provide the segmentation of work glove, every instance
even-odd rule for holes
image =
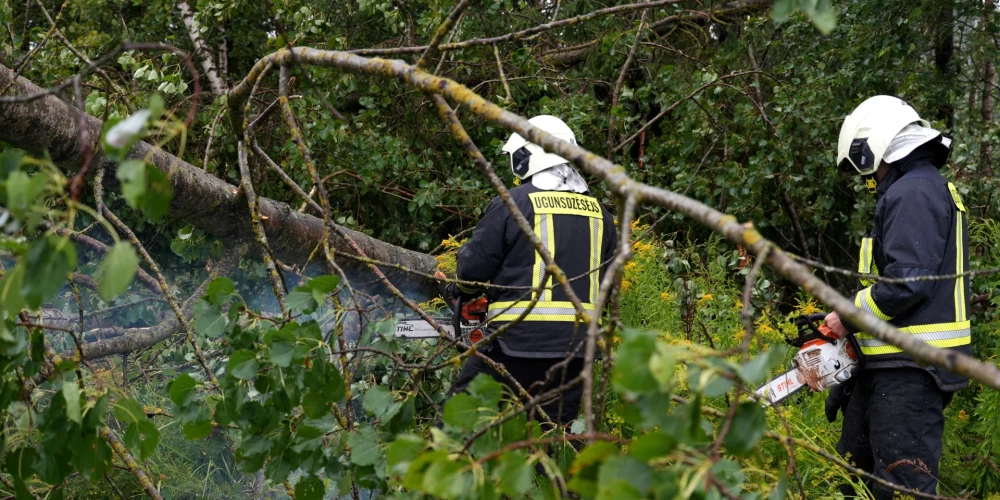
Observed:
[[[855,384],[855,380],[849,378],[849,380],[831,387],[828,393],[825,404],[825,414],[830,423],[836,422],[838,413],[839,412],[845,411]]]

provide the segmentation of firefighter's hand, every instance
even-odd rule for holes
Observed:
[[[830,312],[824,319],[825,325],[836,335],[838,339],[842,339],[848,335],[848,331],[841,321],[838,312]]]

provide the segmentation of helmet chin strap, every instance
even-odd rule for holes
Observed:
[[[871,173],[873,174],[863,176],[866,188],[869,193],[874,194],[877,192],[877,182],[876,178],[875,173]]]

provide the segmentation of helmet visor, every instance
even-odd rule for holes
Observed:
[[[526,147],[522,147],[510,154],[511,167],[514,174],[522,180],[528,172],[529,168],[531,153]]]
[[[837,166],[840,173],[845,174],[857,174],[858,172],[854,165],[849,158],[845,157]]]
[[[864,175],[871,174],[875,169],[875,156],[868,143],[868,138],[859,138],[853,140],[850,146],[849,153],[838,165],[838,170],[843,173],[848,174],[860,174]]]

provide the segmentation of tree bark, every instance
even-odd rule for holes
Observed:
[[[991,129],[994,117],[995,98],[993,93],[996,77],[996,70],[994,62],[994,52],[987,50],[983,56],[983,87],[982,92],[981,115],[985,129]],[[989,36],[993,36],[994,26],[993,22],[996,5],[995,0],[985,0],[983,14],[983,26]],[[989,176],[992,172],[991,149],[990,144],[984,140],[981,145],[980,155],[981,173]]]
[[[180,11],[182,20],[188,32],[196,53],[200,60],[204,73],[210,84],[212,89],[213,95],[217,97],[225,94],[225,87],[216,70],[213,56],[201,36],[199,24],[195,18],[192,10],[186,0],[178,0],[177,3],[178,10]]]
[[[237,188],[172,155],[145,142],[140,142],[127,154],[129,158],[142,159],[163,172],[171,182],[174,194],[169,214],[207,232],[229,244],[240,244],[252,235],[247,201]],[[26,103],[0,104],[0,140],[34,155],[48,154],[55,164],[71,175],[82,166],[82,145],[79,131],[81,111],[54,96],[50,95]],[[320,243],[323,233],[323,221],[310,215],[297,212],[286,203],[260,198],[261,221],[275,256],[286,264],[303,266]],[[393,264],[427,274],[433,274],[436,269],[434,256],[401,248],[345,228],[346,233],[372,259]],[[437,281],[390,268],[384,268],[383,272],[393,281],[404,286],[405,291],[432,296],[437,294]],[[8,92],[7,96],[22,96],[41,92],[40,88],[26,79],[18,78]],[[341,254],[357,255],[346,240],[335,233],[330,236],[331,246]],[[352,277],[370,272],[362,263],[346,258],[340,264]],[[86,116],[87,135],[92,138],[100,136],[102,124],[98,118]],[[0,88],[6,87],[15,75],[9,68],[0,65]],[[113,170],[105,159],[98,157],[93,160]],[[113,175],[106,175],[106,183],[115,183]]]
[[[934,24],[935,44],[935,65],[938,78],[944,83],[943,88],[950,89],[954,85],[955,69],[952,63],[954,52],[954,0],[941,0],[938,5],[939,11]],[[946,126],[949,131],[953,128],[954,116],[954,107],[947,89],[939,98],[937,118],[946,121]]]

